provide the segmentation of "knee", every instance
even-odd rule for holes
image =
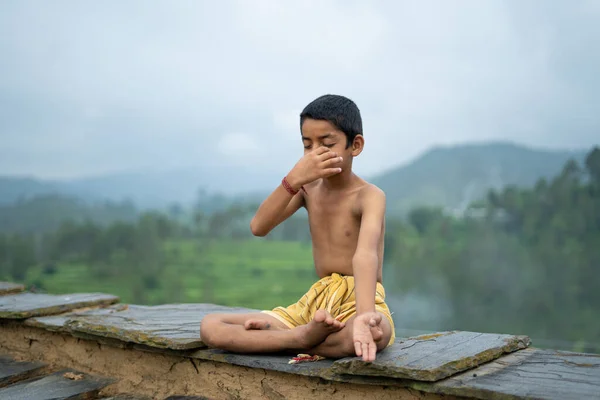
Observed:
[[[393,332],[392,326],[386,317],[384,316],[382,320],[382,334],[381,339],[376,342],[377,348],[377,353],[383,350],[389,346]]]
[[[342,353],[344,357],[352,357],[356,356],[356,350],[354,345],[354,341],[352,337],[348,337],[350,338],[345,338],[342,342],[340,346],[340,350]]]
[[[218,315],[214,314],[209,314],[202,319],[200,323],[200,338],[203,343],[209,347],[218,347],[218,336],[219,336],[216,332],[218,325],[220,321]]]
[[[354,345],[352,332],[349,330],[336,337],[333,335],[328,336],[323,343],[323,347],[333,350],[337,357],[351,357],[356,355]]]
[[[382,339],[377,342],[376,341],[377,352],[381,352],[383,350],[388,347],[391,338],[391,334],[389,333],[386,335],[385,333],[382,337]]]

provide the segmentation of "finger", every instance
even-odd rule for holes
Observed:
[[[340,168],[329,168],[324,170],[323,170],[321,175],[322,177],[326,177],[334,175],[339,173],[343,170]]]
[[[369,353],[369,348],[368,343],[363,343],[362,346],[362,351],[363,359],[364,361],[368,361]]]
[[[369,348],[369,361],[374,361],[376,357],[376,351],[377,349],[375,344],[374,343],[370,343]]]
[[[378,313],[374,315],[370,322],[372,327],[374,327],[380,324],[382,320],[382,318],[381,314]]]
[[[338,156],[336,152],[329,150],[331,149],[325,148],[329,151],[319,154],[318,157],[321,161],[324,161]]]
[[[343,159],[340,155],[340,157],[336,157],[330,158],[326,160],[323,162],[323,166],[330,166],[334,165],[343,161]]]
[[[320,146],[314,150],[314,153],[317,155],[321,155],[331,151],[328,147]]]
[[[362,349],[361,344],[360,342],[356,342],[354,343],[356,355],[358,357],[362,356]]]

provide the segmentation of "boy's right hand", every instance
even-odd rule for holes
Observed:
[[[304,185],[310,183],[320,178],[325,178],[340,173],[342,169],[336,166],[342,162],[342,158],[326,147],[319,147],[314,150],[304,155],[291,170],[287,177],[288,182],[295,190],[299,190]]]

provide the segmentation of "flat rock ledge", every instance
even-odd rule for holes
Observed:
[[[25,288],[24,285],[7,282],[0,281],[0,296],[8,294],[18,293],[24,291]]]
[[[0,295],[0,332],[5,321],[35,328],[92,340],[112,346],[172,355],[190,360],[206,360],[246,367],[320,378],[330,381],[374,385],[409,387],[424,392],[484,399],[546,398],[551,399],[592,398],[600,399],[600,355],[549,351],[530,348],[530,339],[526,336],[454,331],[397,339],[395,344],[378,354],[376,361],[367,364],[357,357],[289,365],[290,355],[278,354],[263,355],[235,354],[207,348],[200,338],[200,324],[204,316],[210,313],[240,313],[257,311],[252,309],[227,307],[211,304],[172,304],[156,306],[146,306],[119,304],[117,297],[98,293],[62,295],[58,296],[30,293]]]
[[[207,346],[201,341],[200,332],[200,323],[203,317],[210,313],[241,313],[257,311],[243,308],[234,308],[209,304],[174,304],[176,305],[144,306],[131,305],[124,311],[111,313],[93,312],[70,316],[63,322],[67,330],[97,336],[129,342],[162,349],[182,350],[202,348]]]
[[[22,319],[39,316],[44,316],[58,314],[80,308],[96,306],[108,305],[119,302],[119,297],[111,295],[96,293],[81,293],[65,295],[54,295],[30,293],[25,293],[0,296],[0,319]]]
[[[369,363],[357,358],[339,360],[332,367],[334,372],[340,374],[379,376],[426,381],[437,381],[468,369],[473,368],[495,359],[505,354],[526,348],[530,345],[530,339],[524,336],[500,335],[457,331],[459,332],[445,332],[415,337],[401,340],[381,353],[377,358],[375,362]]]

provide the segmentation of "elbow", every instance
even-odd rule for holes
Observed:
[[[255,218],[253,218],[250,224],[250,229],[253,235],[257,237],[263,237],[267,235],[268,231],[268,230],[258,224]]]
[[[378,269],[379,263],[379,257],[377,252],[366,252],[358,252],[353,256],[352,260],[353,268],[359,267],[363,268],[367,267],[368,268]]]

